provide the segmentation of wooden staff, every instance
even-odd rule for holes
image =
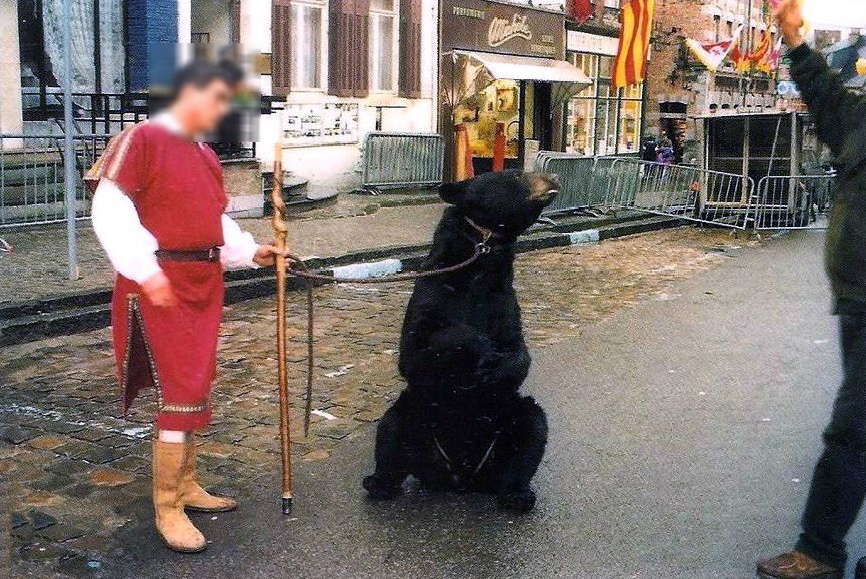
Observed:
[[[275,143],[274,158],[272,200],[273,209],[272,224],[275,236],[275,245],[278,250],[275,261],[277,288],[277,341],[280,429],[282,468],[282,511],[285,516],[291,514],[292,506],[292,477],[288,379],[287,363],[286,308],[286,260],[285,256],[287,232],[285,204],[282,195],[282,140]]]

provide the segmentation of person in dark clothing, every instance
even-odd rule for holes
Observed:
[[[838,75],[831,70],[823,56],[806,45],[802,36],[803,19],[798,0],[786,0],[776,12],[780,29],[790,50],[791,71],[817,127],[819,138],[829,146],[839,165],[838,194],[833,204],[826,240],[825,261],[835,300],[835,312],[840,318],[844,379],[836,399],[831,420],[824,432],[825,449],[816,466],[802,521],[802,532],[794,550],[756,564],[758,576],[765,579],[842,579],[847,557],[845,538],[866,496],[866,97],[846,89]]]
[[[656,162],[657,158],[657,152],[658,144],[654,136],[650,135],[650,136],[645,137],[641,151],[641,157],[643,161],[652,162]]]

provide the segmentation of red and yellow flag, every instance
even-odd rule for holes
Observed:
[[[593,14],[593,8],[591,0],[566,0],[566,14],[581,25],[587,22]]]
[[[647,63],[655,4],[655,0],[632,0],[621,10],[621,30],[618,53],[614,62],[611,76],[613,89],[639,84],[643,82],[646,76]]]

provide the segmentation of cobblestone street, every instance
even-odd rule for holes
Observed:
[[[156,398],[150,393],[125,418],[120,416],[108,329],[6,348],[0,361],[0,480],[5,480],[11,503],[13,563],[34,576],[57,572],[79,577],[100,576],[101,561],[125,555],[113,538],[121,527],[151,529],[149,464],[151,420]],[[516,285],[522,301],[525,330],[532,348],[541,348],[581,334],[587,326],[643,301],[672,299],[677,283],[756,247],[759,242],[732,237],[728,232],[687,227],[613,240],[594,245],[541,251],[519,255]],[[305,356],[303,294],[289,295],[291,329],[290,382],[294,392],[293,433],[297,463],[325,460],[340,441],[368,433],[364,426],[377,420],[402,387],[396,366],[398,336],[403,310],[412,286],[407,283],[387,286],[336,286],[317,289],[316,361],[313,426],[306,440],[300,431]],[[259,478],[275,471],[278,457],[274,346],[275,317],[272,300],[253,300],[227,308],[222,334],[213,423],[203,434],[200,449],[205,485],[243,498]]]

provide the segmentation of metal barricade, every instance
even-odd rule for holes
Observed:
[[[48,135],[0,134],[0,229],[26,225],[54,223],[66,220],[66,206],[62,147],[63,137],[59,135]],[[74,147],[77,179],[74,199],[76,219],[89,219],[90,205],[82,179],[83,174],[103,151],[110,137],[103,135],[74,135]]]
[[[443,179],[445,145],[441,135],[428,133],[406,133],[372,132],[366,135],[362,161],[362,189],[373,192],[382,189],[412,187],[432,187],[440,184]]]
[[[755,229],[822,229],[828,226],[830,208],[835,194],[836,180],[835,173],[822,175],[778,176],[763,177],[758,183],[753,204],[753,216]]]
[[[546,215],[604,206],[607,196],[615,160],[631,158],[626,156],[587,157],[574,154],[548,151],[540,151],[536,157],[534,169],[538,171],[556,174],[560,181],[561,188],[560,193],[554,201],[545,211]]]
[[[675,217],[697,222],[746,230],[751,212],[754,181],[749,177],[679,165],[668,165],[637,160],[620,158],[612,161],[608,178],[608,193],[604,204],[611,208],[622,208]]]
[[[551,214],[582,209],[594,205],[593,187],[595,159],[591,157],[579,157],[574,155],[556,154],[549,152],[540,152],[536,160],[536,170],[543,172],[556,174],[560,182],[560,193],[550,205],[545,210],[545,214]]]

